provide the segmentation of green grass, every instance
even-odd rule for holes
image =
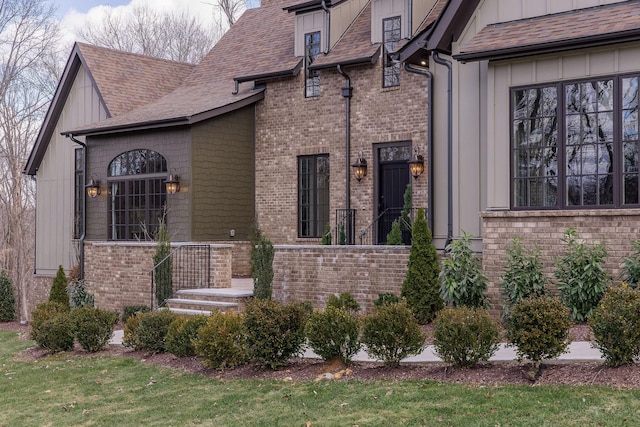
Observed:
[[[148,365],[133,359],[110,357],[72,357],[64,353],[25,363],[16,359],[15,353],[33,344],[18,340],[14,333],[0,331],[0,426],[194,426],[306,426],[308,421],[314,426],[607,426],[640,425],[640,390],[617,390],[600,387],[503,386],[499,387],[459,385],[421,381],[406,381],[297,383],[270,381],[217,380]]]

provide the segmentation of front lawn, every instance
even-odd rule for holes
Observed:
[[[14,332],[0,332],[0,426],[154,426],[186,426],[197,425],[220,426],[475,426],[607,426],[640,425],[640,389],[622,390],[600,387],[540,386],[479,386],[420,381],[386,381],[364,382],[351,381],[298,383],[269,380],[218,380],[150,365],[130,358],[100,356],[79,357],[64,353],[32,361],[21,361],[18,352],[34,344],[20,340]]]

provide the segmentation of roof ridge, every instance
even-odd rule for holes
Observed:
[[[181,61],[174,60],[133,52],[98,45],[79,41],[74,42],[80,49],[87,48],[97,50],[105,50],[117,54],[130,56],[162,62],[170,63],[180,65],[185,65],[195,67],[197,64]]]

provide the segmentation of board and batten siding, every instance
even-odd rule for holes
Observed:
[[[73,242],[74,198],[74,150],[80,146],[59,133],[107,118],[107,113],[88,73],[82,65],[78,71],[71,89],[61,113],[56,127],[36,175],[37,188],[36,197],[36,250],[35,265],[36,275],[54,275],[60,264],[67,270],[79,261]]]

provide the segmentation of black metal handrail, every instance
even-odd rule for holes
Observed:
[[[401,220],[402,239],[407,246],[411,243],[411,231],[412,221],[416,214],[417,208],[411,208],[405,218],[402,214],[405,208],[387,208],[381,213],[365,228],[360,230],[359,237],[360,245],[378,245],[385,244],[387,235],[393,223],[397,219]]]
[[[175,249],[149,271],[151,283],[151,309],[162,307],[178,290],[187,289],[209,288],[211,286],[210,279],[210,269],[211,249],[210,245],[181,245]]]
[[[333,240],[334,244],[343,245],[351,245],[355,244],[355,223],[356,209],[337,209],[335,215],[335,222],[336,226],[333,230],[335,239]]]

